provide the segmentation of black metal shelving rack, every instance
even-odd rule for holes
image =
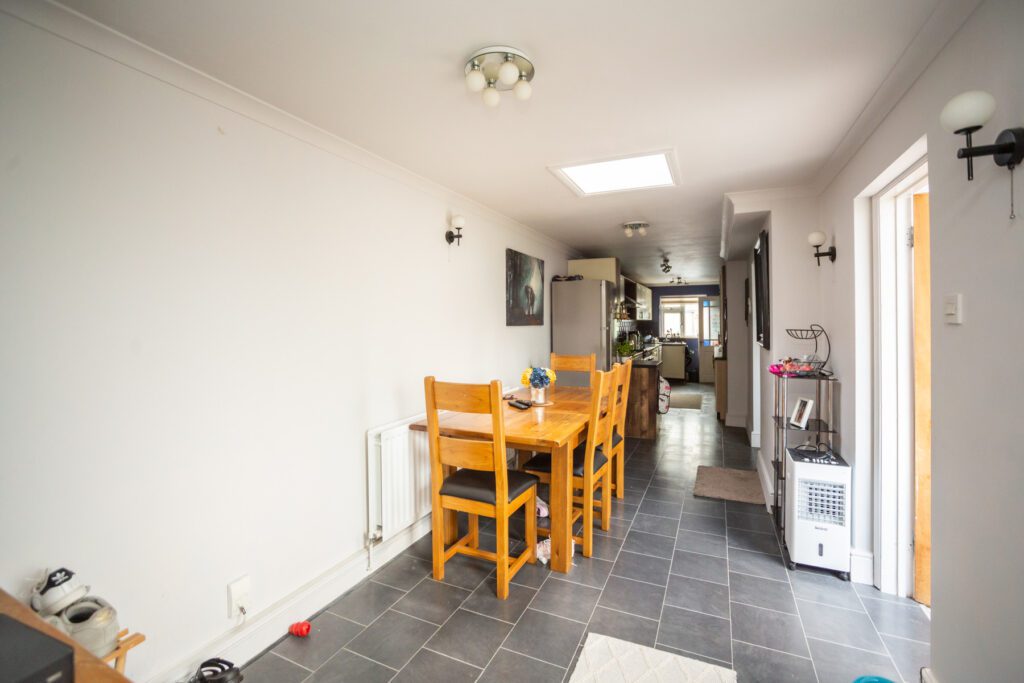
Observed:
[[[792,570],[796,565],[791,561],[785,539],[786,482],[786,451],[791,448],[789,441],[790,434],[814,435],[814,443],[825,445],[833,454],[834,418],[834,387],[837,380],[833,375],[821,372],[812,375],[788,376],[775,375],[773,416],[774,428],[774,437],[772,464],[774,476],[774,486],[772,511],[786,563]],[[800,428],[790,423],[789,384],[791,382],[814,382],[814,417],[808,420],[806,428]]]

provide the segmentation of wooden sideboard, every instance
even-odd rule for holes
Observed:
[[[0,589],[0,613],[7,615],[43,633],[69,645],[73,648],[74,664],[74,682],[79,683],[126,683],[130,680],[93,655],[66,634],[62,633],[42,620],[31,608],[17,600],[12,596]]]
[[[642,362],[633,363],[630,384],[625,427],[626,436],[636,438],[652,440],[656,438],[658,426],[658,384],[662,362]]]

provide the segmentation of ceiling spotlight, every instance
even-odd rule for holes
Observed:
[[[666,274],[670,272],[672,268],[666,255],[662,260],[661,267],[662,272]]]
[[[669,280],[669,284],[674,285],[683,285],[687,284],[686,280],[680,276],[676,276]]]
[[[529,100],[532,94],[532,82],[535,72],[533,64],[521,50],[507,46],[485,47],[471,55],[464,68],[467,89],[471,92],[481,92],[485,104],[490,107],[496,107],[500,102],[500,92],[512,90],[518,100]]]
[[[649,225],[648,223],[640,221],[631,221],[623,224],[624,231],[627,238],[632,237],[635,231],[638,235],[642,237],[646,236]]]

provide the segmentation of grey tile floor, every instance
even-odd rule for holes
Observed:
[[[918,670],[929,662],[930,622],[918,604],[807,569],[786,570],[770,517],[763,507],[697,498],[691,494],[698,464],[753,468],[757,454],[740,430],[724,429],[714,416],[714,398],[708,387],[689,386],[705,394],[701,410],[673,410],[662,417],[656,442],[628,441],[626,499],[614,501],[612,529],[596,534],[593,558],[576,557],[570,574],[553,573],[541,565],[526,566],[515,578],[508,601],[496,600],[492,564],[458,555],[447,563],[444,582],[432,579],[428,535],[313,617],[313,635],[301,640],[288,636],[244,667],[246,683],[378,681],[567,681],[585,635],[590,630],[737,669],[740,683],[795,681],[849,683],[860,675],[875,674],[897,681],[919,681]],[[482,540],[493,547],[495,538],[484,530]]]

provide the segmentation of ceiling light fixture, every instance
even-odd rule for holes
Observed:
[[[972,144],[972,134],[978,131],[990,120],[996,109],[996,101],[992,95],[983,91],[967,91],[952,98],[944,107],[940,115],[940,122],[948,131],[965,136],[966,146],[957,150],[957,158],[967,160],[967,181],[973,180],[973,157],[992,156],[996,165],[1007,167],[1010,172],[1010,218],[1014,219],[1013,171],[1024,159],[1024,128],[1020,127],[1005,129],[999,133],[994,144],[975,147]]]
[[[623,191],[675,186],[674,164],[670,150],[655,153],[612,159],[588,163],[551,167],[550,169],[578,195],[583,196]]]
[[[661,268],[662,272],[666,274],[670,272],[672,268],[670,264],[667,255],[662,259]]]
[[[684,278],[680,276],[674,276],[669,282],[669,284],[674,285],[684,285],[688,284]]]
[[[480,49],[469,58],[465,66],[465,78],[467,90],[474,93],[482,92],[483,102],[489,107],[497,107],[501,100],[499,92],[512,90],[518,100],[529,100],[532,94],[531,82],[535,73],[532,61],[520,50],[506,46],[493,46]]]
[[[623,226],[624,232],[626,238],[631,238],[635,233],[642,237],[647,236],[647,228],[649,227],[649,223],[641,221],[633,221],[625,223]]]

